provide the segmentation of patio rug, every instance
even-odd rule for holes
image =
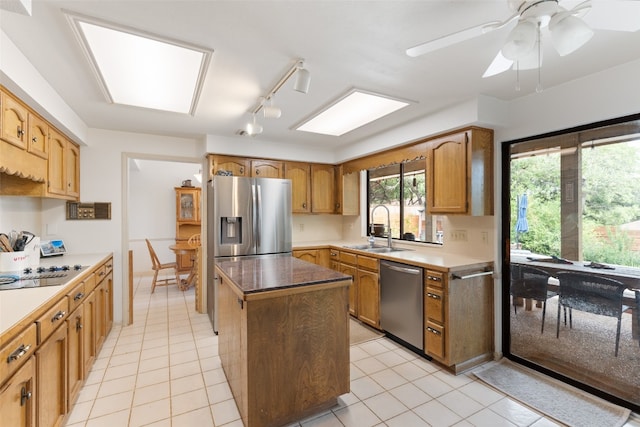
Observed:
[[[475,376],[511,397],[568,426],[583,427],[599,427],[606,426],[617,427],[625,424],[630,415],[630,410],[613,404],[543,374],[520,365],[503,358],[498,362],[485,369],[474,371]]]
[[[350,345],[358,344],[382,337],[384,334],[374,329],[367,326],[352,318],[349,319],[350,327]]]

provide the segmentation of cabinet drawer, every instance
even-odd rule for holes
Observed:
[[[105,275],[107,275],[112,272],[113,268],[113,259],[111,258],[103,264],[103,266],[105,270]]]
[[[444,327],[443,327],[432,322],[428,321],[425,330],[425,334],[424,338],[425,344],[425,353],[434,356],[441,358],[444,358],[445,350],[445,340]]]
[[[357,265],[357,255],[352,253],[348,252],[341,251],[339,254],[340,262],[348,264]]]
[[[80,305],[84,300],[86,296],[85,285],[84,281],[75,286],[71,291],[66,294],[69,300],[69,311],[72,311]]]
[[[9,376],[13,374],[22,363],[21,362],[28,359],[35,352],[37,341],[37,329],[35,324],[32,324],[12,340],[5,345],[0,351],[0,384],[2,384]]]
[[[59,302],[37,320],[36,321],[38,328],[38,342],[39,344],[45,341],[53,332],[57,327],[64,323],[65,320],[69,313],[68,308],[67,298],[62,298]]]
[[[428,319],[432,320],[439,323],[444,323],[444,297],[442,289],[437,288],[427,287],[425,294],[425,311]]]
[[[445,275],[441,272],[433,271],[430,270],[426,272],[426,277],[425,281],[427,286],[436,287],[443,287],[444,279]]]
[[[357,257],[357,264],[359,267],[368,269],[377,272],[379,271],[378,260],[379,259],[375,258],[360,255],[358,256]]]
[[[100,283],[106,276],[107,275],[106,268],[106,264],[102,264],[101,266],[97,267],[94,271],[96,279],[96,285]]]
[[[97,283],[96,280],[96,273],[92,273],[83,281],[84,285],[84,294],[87,295],[95,288]]]

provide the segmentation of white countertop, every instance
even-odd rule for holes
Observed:
[[[410,250],[392,252],[390,253],[371,253],[364,251],[359,251],[364,255],[368,254],[373,256],[392,261],[414,264],[426,265],[444,268],[450,270],[458,270],[469,267],[472,268],[476,265],[494,262],[491,251],[474,256],[462,255],[454,253],[446,252],[444,248],[426,245],[407,243],[401,243],[394,241],[392,245]],[[293,243],[293,249],[324,246],[332,246],[352,250],[356,250],[346,247],[351,246],[367,244],[367,239],[352,241],[333,241],[297,242]],[[386,245],[386,239],[376,239],[376,245]]]
[[[8,330],[22,319],[26,317],[57,294],[64,291],[67,285],[60,285],[58,286],[51,286],[6,290],[0,291],[0,335]],[[89,267],[88,270],[94,268],[106,260],[106,258],[112,254],[66,254],[60,257],[44,258],[40,260],[40,266],[46,267],[67,265],[72,266],[78,264]]]

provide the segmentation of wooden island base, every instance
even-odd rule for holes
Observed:
[[[218,284],[219,353],[223,369],[226,375],[245,427],[281,426],[306,417],[335,405],[338,396],[350,392],[349,355],[348,292],[351,279],[245,294],[221,269],[217,269],[219,279]]]

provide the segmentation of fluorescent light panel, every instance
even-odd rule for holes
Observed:
[[[409,105],[409,102],[390,98],[385,96],[368,93],[358,90],[353,90],[343,97],[313,117],[296,128],[297,130],[335,136],[340,136],[344,134],[396,111]]]
[[[211,51],[145,34],[83,17],[68,15],[74,29],[96,73],[109,102],[153,109],[182,113],[194,114],[202,83],[211,55]]]

